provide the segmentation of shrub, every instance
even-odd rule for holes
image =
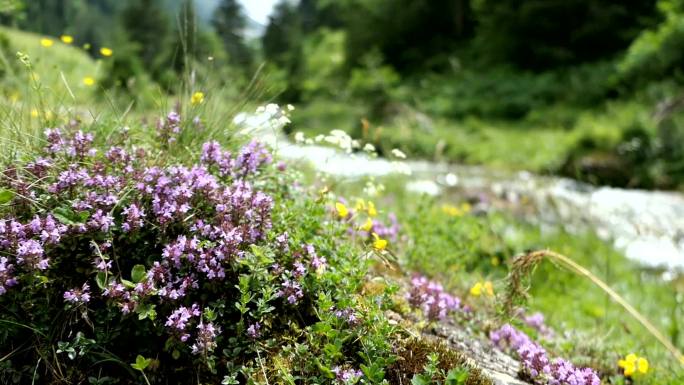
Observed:
[[[322,202],[309,199],[282,167],[273,167],[268,149],[254,141],[233,154],[216,142],[205,143],[195,162],[176,163],[174,158],[160,157],[154,148],[137,148],[125,132],[112,135],[95,146],[97,138],[74,127],[46,129],[46,148],[34,158],[6,166],[0,178],[0,308],[0,345],[8,349],[0,370],[2,383],[26,383],[37,378],[40,383],[138,383],[141,374],[148,383],[185,382],[237,383],[330,382],[346,373],[378,383],[390,358],[386,337],[392,330],[379,310],[386,300],[385,293],[363,298],[356,294],[361,289],[368,261],[353,243],[345,242],[345,227],[329,218],[329,214]],[[158,126],[158,143],[171,154],[175,153],[182,118],[172,111]]]

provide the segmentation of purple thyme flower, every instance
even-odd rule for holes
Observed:
[[[569,362],[562,359],[556,359],[552,364],[545,350],[526,335],[509,324],[505,324],[498,330],[490,332],[490,339],[496,346],[503,350],[515,353],[521,362],[522,369],[535,383],[553,385],[600,385],[600,380],[597,374],[590,368],[577,368]]]
[[[187,328],[187,323],[194,317],[199,317],[201,313],[197,304],[194,304],[189,308],[182,306],[175,310],[172,314],[168,316],[166,321],[165,326],[169,327],[178,331],[183,331]]]
[[[259,337],[260,337],[260,332],[261,326],[259,322],[254,323],[250,325],[247,329],[247,334],[250,338],[255,339]]]
[[[36,269],[43,270],[47,269],[49,261],[47,258],[43,258],[44,251],[42,245],[38,241],[31,239],[18,242],[16,253],[17,253],[17,262],[20,264],[24,264]]]
[[[0,257],[0,295],[5,294],[8,288],[17,284],[17,280],[12,275],[14,269],[13,265],[9,263],[8,259],[5,257]]]
[[[416,276],[411,281],[411,289],[407,296],[410,304],[416,308],[420,308],[428,319],[432,320],[445,319],[449,311],[454,311],[459,309],[461,303],[460,299],[445,292],[440,284],[432,281],[428,281],[426,277]]]
[[[259,142],[254,140],[242,148],[235,161],[234,169],[236,176],[241,177],[255,173],[259,167],[272,161],[272,157],[265,147]]]
[[[90,292],[90,288],[88,283],[84,283],[81,288],[75,288],[64,292],[63,297],[66,302],[77,304],[81,304],[88,303],[91,297]]]
[[[281,289],[276,293],[280,297],[285,297],[289,304],[296,304],[303,296],[303,292],[299,283],[293,280],[285,279],[281,285]]]
[[[206,354],[214,350],[217,346],[216,342],[216,338],[220,332],[220,328],[216,327],[210,322],[205,324],[201,321],[197,327],[198,331],[198,334],[195,342],[192,346],[192,354]]]
[[[349,325],[354,326],[358,325],[361,322],[356,313],[352,308],[340,309],[333,309],[333,313],[337,318],[342,320],[348,323]]]
[[[337,366],[332,369],[332,371],[336,376],[336,382],[343,384],[353,384],[357,382],[363,375],[363,374],[360,370],[356,370],[352,368],[344,369],[338,366]]]
[[[145,215],[144,209],[135,204],[132,204],[122,210],[122,214],[125,218],[124,222],[121,226],[122,230],[126,232],[143,227],[143,219]]]

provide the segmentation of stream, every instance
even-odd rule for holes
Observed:
[[[309,162],[316,171],[340,178],[358,179],[371,176],[378,177],[390,176],[396,173],[410,173],[411,177],[405,188],[411,191],[436,196],[458,192],[472,194],[482,194],[509,203],[508,207],[515,207],[523,203],[532,209],[523,213],[526,219],[542,226],[562,226],[572,232],[594,229],[599,237],[610,242],[630,259],[636,260],[647,266],[662,267],[672,270],[684,270],[684,194],[675,192],[636,190],[593,186],[567,178],[537,175],[527,172],[505,172],[481,166],[471,166],[408,160],[400,162],[392,161],[382,158],[373,158],[361,153],[348,154],[336,148],[314,144],[297,144],[289,141],[282,131],[284,121],[262,114],[241,114],[235,117],[234,123],[253,136],[273,147],[280,159]]]

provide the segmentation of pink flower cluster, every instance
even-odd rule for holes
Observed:
[[[537,384],[560,385],[600,385],[600,377],[590,368],[577,368],[569,362],[559,358],[552,361],[548,358],[548,354],[542,347],[531,340],[526,334],[510,325],[505,323],[501,328],[490,333],[490,340],[502,350],[515,352],[520,360],[523,371],[528,376]]]
[[[332,372],[336,375],[336,379],[337,383],[344,384],[353,384],[357,382],[363,376],[363,372],[359,370],[351,368],[345,369],[337,366],[332,369]]]
[[[15,191],[12,207],[29,207],[30,199],[38,199],[52,211],[22,220],[22,211],[17,208],[17,215],[0,219],[0,296],[23,281],[22,276],[40,272],[49,276],[51,269],[74,265],[70,255],[59,248],[66,242],[83,242],[92,246],[92,273],[105,273],[108,282],[97,281],[103,287],[100,293],[92,293],[87,282],[63,292],[64,301],[71,304],[86,304],[100,300],[117,307],[125,314],[140,310],[142,305],[155,305],[159,311],[171,311],[165,324],[171,334],[186,342],[194,335],[191,350],[198,355],[214,349],[220,329],[202,318],[202,311],[197,304],[182,306],[203,285],[225,279],[228,271],[250,245],[264,241],[271,226],[272,197],[252,185],[249,178],[272,160],[266,148],[255,140],[242,148],[234,159],[215,142],[204,144],[200,163],[193,165],[148,166],[151,162],[142,150],[131,151],[116,145],[100,153],[92,147],[93,135],[77,131],[67,135],[59,128],[45,130],[47,142],[45,157],[40,157],[22,167],[7,169],[0,173],[0,187]],[[117,242],[125,242],[127,246],[139,239],[159,257],[147,263],[144,276],[133,282],[120,279],[131,276],[129,271],[112,271]],[[304,296],[297,279],[308,271],[301,262],[283,279],[281,295],[292,304]],[[172,143],[180,132],[181,117],[174,111],[159,123],[158,129],[165,142]],[[325,266],[326,259],[318,256],[311,245],[306,250],[310,265],[317,269]],[[256,325],[253,334],[259,334]]]
[[[90,290],[88,283],[84,283],[81,288],[77,288],[66,291],[63,295],[65,301],[75,304],[81,304],[88,303],[91,297]]]
[[[60,224],[52,215],[48,214],[42,217],[37,215],[27,223],[22,223],[14,218],[0,219],[0,251],[12,256],[0,258],[0,295],[4,294],[8,288],[18,283],[17,275],[26,272],[31,272],[37,270],[47,270],[50,260],[45,251],[57,246],[64,235],[68,230],[67,226]]]
[[[441,284],[429,280],[422,276],[415,276],[411,281],[411,287],[407,297],[408,301],[413,307],[421,309],[423,313],[428,319],[435,320],[444,319],[449,312],[460,309],[461,302],[459,298],[451,295],[444,290]]]

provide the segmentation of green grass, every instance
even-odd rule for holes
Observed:
[[[403,181],[395,178],[384,178],[375,182],[384,184],[386,193],[375,200],[382,216],[394,211],[398,216],[404,240],[390,246],[398,257],[404,274],[421,273],[443,284],[473,307],[475,312],[495,319],[501,316],[500,307],[469,295],[469,290],[477,281],[490,280],[494,283],[498,303],[505,295],[508,264],[514,257],[532,250],[549,249],[565,255],[589,270],[609,285],[649,320],[681,350],[684,346],[681,320],[684,310],[681,303],[684,287],[676,281],[666,281],[661,270],[644,267],[628,259],[608,243],[599,239],[590,228],[580,234],[571,234],[558,227],[540,227],[525,222],[508,213],[491,210],[483,214],[470,214],[462,216],[450,216],[441,209],[444,203],[458,205],[463,202],[462,197],[450,196],[435,199],[404,192],[401,188]],[[594,366],[613,379],[613,383],[621,383],[621,376],[617,375],[617,360],[632,352],[647,357],[651,364],[651,371],[636,384],[666,385],[684,380],[684,371],[668,351],[624,309],[590,281],[546,260],[537,267],[528,283],[530,296],[526,305],[525,313],[540,311],[545,315],[547,324],[555,330],[556,338],[544,342],[545,347],[556,355],[572,360],[577,364]],[[361,184],[339,182],[330,186],[344,197],[361,196]],[[475,329],[484,327],[476,324]]]
[[[531,250],[550,249],[566,255],[592,272],[606,282],[675,342],[680,348],[684,346],[684,340],[679,332],[682,308],[676,298],[681,295],[673,284],[663,281],[662,272],[646,269],[627,259],[589,231],[576,235],[567,233],[561,229],[541,230],[535,226],[522,223],[507,214],[493,213],[481,216],[450,217],[439,210],[439,203],[431,200],[421,200],[411,208],[404,202],[397,202],[393,209],[402,208],[404,231],[411,240],[410,246],[400,249],[409,269],[422,272],[441,281],[461,295],[467,298],[467,289],[481,278],[493,280],[500,295],[504,292],[507,271],[506,262],[516,255]],[[621,307],[611,301],[608,296],[587,279],[547,261],[536,269],[530,282],[528,312],[541,311],[546,315],[548,324],[559,334],[570,332],[571,337],[550,344],[555,350],[580,363],[590,364],[613,371],[618,358],[632,352],[648,357],[653,368],[645,384],[665,384],[683,377],[684,373],[665,349]]]
[[[400,148],[411,157],[467,164],[485,165],[500,169],[545,172],[557,170],[582,140],[590,139],[607,149],[612,148],[620,142],[625,131],[637,127],[645,129],[650,135],[655,135],[655,128],[650,116],[651,108],[647,103],[637,100],[609,102],[592,108],[581,108],[558,105],[531,111],[527,116],[516,120],[495,119],[472,116],[457,118],[436,115],[428,118],[419,118],[417,113],[409,108],[401,109],[383,121],[370,121],[370,127],[366,132],[362,128],[361,119],[366,118],[364,106],[354,101],[317,100],[299,107],[293,116],[292,132],[302,131],[308,135],[324,134],[333,129],[342,129],[354,137],[363,138],[374,143],[382,152],[388,152],[393,148]]]
[[[102,69],[102,60],[93,60],[80,46],[63,44],[58,37],[48,37],[4,27],[0,27],[0,34],[6,36],[10,43],[11,52],[2,52],[2,62],[9,64],[17,60],[15,55],[17,51],[27,54],[30,59],[36,81],[48,90],[57,93],[57,97],[66,97],[64,86],[68,85],[74,96],[79,101],[85,101],[90,98],[95,87],[89,87],[83,84],[84,77],[98,78]],[[11,72],[7,78],[15,83],[3,88],[3,92],[11,94],[18,93],[20,98],[25,93],[26,85],[35,85],[25,68],[10,65]],[[45,37],[52,39],[54,43],[51,47],[43,47],[40,39]]]

